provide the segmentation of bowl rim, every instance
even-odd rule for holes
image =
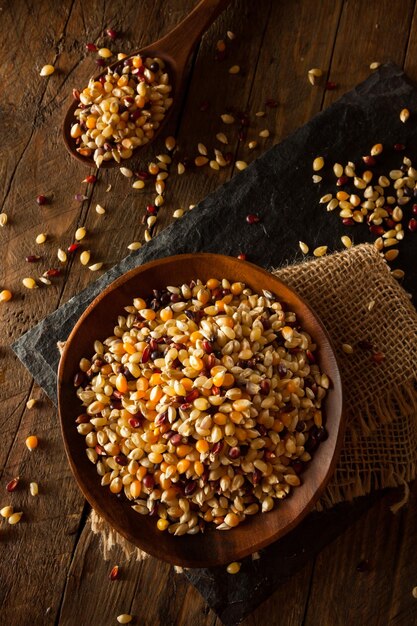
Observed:
[[[240,559],[263,548],[279,539],[295,528],[312,510],[325,489],[334,470],[342,448],[346,423],[343,389],[339,366],[333,344],[326,327],[307,301],[294,289],[271,272],[255,264],[222,254],[200,252],[179,254],[152,260],[129,270],[114,280],[90,302],[73,327],[66,341],[59,360],[57,383],[58,411],[62,438],[67,459],[78,486],[91,506],[107,523],[126,539],[142,550],[153,556],[184,567],[206,567],[223,564]],[[190,561],[186,554],[180,556],[176,553],[174,557],[168,553],[163,555],[148,544],[144,544],[140,537],[133,536],[126,531],[123,526],[109,520],[107,512],[86,485],[73,455],[73,451],[65,431],[64,408],[62,402],[64,375],[69,359],[71,345],[84,321],[109,294],[134,278],[139,278],[142,273],[171,264],[180,260],[194,262],[197,258],[212,262],[214,268],[216,262],[220,259],[246,265],[257,274],[263,275],[288,291],[311,315],[327,342],[324,350],[333,362],[334,370],[331,377],[332,388],[339,399],[337,406],[337,428],[335,443],[326,472],[319,485],[296,516],[285,526],[284,530],[280,529],[276,534],[256,543],[253,547],[239,550],[230,558],[215,561],[209,557]],[[289,501],[293,493],[282,501]],[[174,537],[175,541],[183,539],[183,537]],[[184,535],[188,539],[196,537]],[[234,529],[230,529],[229,533],[233,533]],[[219,532],[214,529],[209,532]],[[302,484],[297,490],[303,488]]]

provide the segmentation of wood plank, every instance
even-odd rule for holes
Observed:
[[[370,0],[366,3],[355,0],[349,0],[343,4],[339,28],[331,63],[329,70],[329,80],[335,82],[338,86],[337,90],[325,92],[324,103],[326,107],[337,99],[344,93],[367,78],[372,71],[369,67],[370,63],[375,62],[384,63],[388,61],[393,61],[402,67],[405,59],[415,0],[405,0],[401,4],[401,9],[388,0]],[[327,70],[328,66],[324,66],[322,70]]]
[[[56,250],[59,244],[64,248],[71,240],[66,233],[73,233],[83,211],[73,199],[73,194],[79,191],[85,171],[74,174],[76,169],[60,142],[49,130],[60,127],[69,87],[66,83],[69,72],[73,81],[80,80],[94,68],[94,60],[85,56],[84,45],[86,41],[96,40],[104,25],[113,23],[113,16],[120,14],[121,7],[114,3],[108,12],[103,2],[95,2],[86,16],[82,2],[65,6],[57,13],[54,3],[44,2],[39,12],[43,21],[54,25],[53,42],[59,42],[60,55],[57,65],[63,72],[54,74],[46,83],[44,79],[32,81],[47,86],[36,103],[32,98],[31,110],[37,111],[35,122],[29,118],[25,122],[29,130],[34,125],[21,156],[15,149],[14,173],[3,208],[10,218],[7,228],[1,230],[2,242],[7,248],[6,258],[0,269],[2,287],[10,287],[15,295],[14,299],[0,310],[3,326],[12,340],[58,305],[65,277],[54,287],[26,293],[20,285],[21,278],[29,273],[23,255],[34,253],[34,237],[41,231],[48,231],[50,243],[44,246],[43,269],[56,265]],[[63,450],[56,412],[44,396],[39,406],[29,411],[24,408],[30,386],[30,376],[8,351],[2,361],[3,377],[1,387],[3,413],[7,420],[0,461],[4,467],[3,481],[20,474],[21,482],[17,491],[6,500],[25,513],[19,526],[7,527],[3,535],[8,540],[1,543],[1,551],[8,549],[8,558],[4,555],[3,562],[13,560],[14,566],[1,575],[0,598],[4,623],[46,624],[55,620],[84,505],[84,501],[70,474]],[[171,27],[184,12],[178,2],[179,11],[169,11],[161,18],[152,2],[127,10],[123,28],[128,32],[131,23],[139,23],[142,8],[154,21],[142,22],[141,36],[136,32],[137,42],[149,38],[148,26],[154,32]],[[34,431],[40,438],[40,447],[30,455],[24,444],[26,436]],[[33,199],[38,192],[53,196],[53,202],[41,209]],[[28,495],[28,483],[33,480],[39,482],[40,494],[36,499]],[[34,56],[39,57],[45,52],[45,41],[35,37]],[[26,6],[21,22],[30,20],[30,6]],[[55,581],[40,595],[46,581]],[[76,40],[70,33],[76,33],[82,40]],[[40,390],[34,390],[34,396],[41,396]],[[101,15],[102,23],[97,24],[97,15]]]
[[[401,498],[401,490],[397,490],[394,494],[389,494],[364,515],[362,519],[320,553],[315,562],[313,581],[306,616],[305,626],[316,626],[318,614],[322,623],[336,626],[357,623],[366,623],[378,626],[387,624],[389,615],[403,612],[417,616],[417,605],[412,603],[411,590],[413,586],[411,562],[403,552],[403,562],[409,565],[408,577],[404,577],[406,568],[398,560],[398,550],[403,538],[403,525],[409,515],[415,519],[416,511],[415,499],[411,498],[408,507],[395,516],[389,511],[389,505]],[[396,598],[396,610],[392,608],[394,580],[405,588]],[[363,564],[366,571],[357,571]],[[406,524],[410,529],[411,518]],[[410,598],[405,598],[407,589]],[[412,624],[413,620],[403,623]],[[400,601],[405,604],[400,608]],[[415,578],[415,567],[413,573]]]

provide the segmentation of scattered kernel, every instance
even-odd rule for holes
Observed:
[[[80,261],[82,265],[86,265],[89,263],[91,254],[89,250],[84,250],[80,255]]]
[[[350,248],[352,245],[352,240],[347,236],[343,236],[342,235],[341,240],[343,244],[346,248]]]
[[[123,624],[127,624],[131,622],[133,618],[132,615],[128,614],[122,614],[118,616],[117,615],[117,619],[118,623]]]
[[[247,168],[248,166],[248,164],[244,161],[239,160],[235,162],[235,164],[236,168],[241,171]]]
[[[379,62],[371,62],[370,66],[368,67],[372,70],[374,70],[380,67],[381,63]]]
[[[343,345],[342,343],[342,349],[344,353],[348,354],[352,354],[354,350],[353,351],[353,347],[349,344],[344,343]]]
[[[240,71],[240,66],[238,65],[233,65],[233,66],[229,68],[229,74],[238,74]]]
[[[323,157],[319,156],[321,157],[316,157],[313,161],[313,171],[320,171],[324,166],[324,161]]]
[[[178,209],[173,212],[173,218],[181,218],[183,216],[184,212],[184,210],[182,209]]]
[[[0,292],[0,302],[6,302],[11,300],[12,298],[12,294],[10,290],[5,289]]]
[[[81,227],[77,229],[75,234],[75,238],[77,241],[81,241],[85,237],[87,232],[85,228],[86,227]]]
[[[6,213],[0,213],[0,227],[4,227],[6,225],[8,221],[8,217]]]
[[[44,66],[43,66],[40,72],[40,76],[49,76],[54,73],[55,69],[53,65],[48,64]]]
[[[170,136],[165,139],[165,146],[168,151],[173,151],[176,145],[176,141],[175,137],[171,136]]]
[[[307,244],[302,241],[299,241],[299,246],[303,254],[308,254],[309,250],[309,248]]]
[[[101,57],[105,59],[109,58],[112,56],[112,52],[107,48],[102,48],[98,50],[98,55]]]
[[[315,248],[313,252],[313,255],[317,257],[319,257],[324,256],[327,252],[328,247],[326,246],[320,246],[316,248]]]
[[[27,409],[31,409],[37,404],[37,400],[34,398],[32,398],[28,400],[26,404]]]
[[[13,513],[13,507],[9,505],[4,507],[0,510],[0,514],[3,518],[8,519]]]
[[[100,270],[102,268],[103,264],[103,262],[99,262],[87,267],[94,272]]]
[[[232,115],[228,114],[223,114],[220,116],[222,121],[226,124],[233,124],[235,121],[235,119]]]
[[[400,114],[400,118],[401,122],[405,123],[409,118],[410,117],[410,113],[408,109],[406,108],[405,108],[401,110]]]
[[[132,188],[137,189],[143,189],[145,186],[145,182],[142,180],[137,180],[132,184]]]
[[[31,482],[29,486],[30,494],[34,497],[38,495],[39,491],[38,484],[35,482]]]
[[[270,135],[270,131],[268,129],[264,129],[259,132],[259,136],[263,138],[268,138]]]
[[[241,567],[241,563],[237,562],[231,562],[227,567],[227,572],[230,574],[236,574],[240,571]]]
[[[25,442],[28,449],[31,451],[37,448],[38,444],[38,440],[37,436],[33,435],[30,435],[26,440]]]
[[[309,82],[313,85],[315,85],[317,81],[316,79],[321,77],[323,73],[323,71],[319,68],[313,68],[308,71],[308,78]]]
[[[235,35],[232,31],[228,30],[230,31],[227,31],[227,36],[230,40],[234,40],[235,39]]]
[[[9,518],[8,516],[8,523],[12,525],[19,523],[21,518],[23,514],[23,512],[15,512],[17,513],[13,513]]]
[[[37,285],[35,280],[31,277],[27,277],[22,280],[22,283],[26,288],[31,289],[37,288]]]
[[[106,211],[104,207],[99,204],[97,204],[95,209],[97,213],[97,214],[101,215],[105,214]]]
[[[41,244],[42,244],[46,241],[46,237],[47,237],[45,233],[41,233],[39,234],[38,234],[35,240],[36,243],[40,245]]]
[[[127,246],[129,250],[135,251],[136,250],[140,249],[142,245],[141,242],[135,241],[133,242]]]

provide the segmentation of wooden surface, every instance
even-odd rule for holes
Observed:
[[[141,563],[127,563],[117,550],[111,563],[104,563],[98,543],[86,523],[86,507],[65,459],[56,412],[7,345],[97,277],[72,257],[52,286],[29,292],[22,287],[21,279],[59,265],[55,250],[68,247],[77,226],[84,224],[89,232],[84,245],[92,250],[92,262],[103,260],[105,269],[124,257],[131,240],[144,240],[143,210],[155,194],[131,189],[128,181],[115,170],[103,172],[82,206],[73,196],[85,188],[81,181],[89,171],[66,154],[59,130],[74,87],[81,87],[96,69],[92,55],[85,52],[85,43],[99,41],[104,28],[111,26],[123,33],[111,49],[128,52],[153,42],[181,20],[194,3],[190,0],[82,1],[19,0],[2,4],[2,22],[0,86],[1,94],[0,198],[10,223],[0,230],[1,259],[0,288],[10,288],[15,296],[10,303],[0,303],[1,485],[1,506],[11,503],[25,514],[19,526],[0,525],[0,591],[1,623],[9,626],[113,624],[118,613],[132,612],[138,624],[217,626],[221,623],[205,605],[197,591],[167,565],[151,558]],[[178,137],[181,153],[194,158],[198,140],[212,148],[216,132],[223,131],[229,136],[228,150],[234,158],[248,160],[282,139],[368,75],[370,62],[394,60],[417,81],[417,11],[413,0],[330,1],[292,0],[235,0],[205,36],[195,57],[188,87],[169,124]],[[354,624],[409,626],[417,622],[417,601],[410,592],[417,583],[416,487],[412,487],[409,505],[393,517],[384,498],[280,589],[245,622],[246,626],[268,623],[280,626],[328,626]],[[168,178],[167,203],[160,211],[154,234],[171,222],[173,209],[187,209],[235,173],[232,166],[219,171],[197,170]],[[250,113],[251,123],[247,139],[258,138],[259,147],[252,152],[238,138],[235,127],[223,126],[218,116],[231,107]],[[309,85],[306,71],[312,67],[322,67],[339,87],[331,92]],[[215,61],[215,44],[229,29],[237,35],[234,41],[227,41],[228,57],[222,62]],[[30,454],[23,443],[31,432],[39,436],[40,447]],[[106,576],[115,562],[122,566],[122,580],[111,583]],[[18,491],[8,495],[3,486],[14,476],[22,477]],[[48,79],[38,77],[41,66],[53,62],[58,70]],[[27,494],[29,481],[38,481],[40,493],[36,499]],[[51,203],[40,208],[34,200],[39,192],[51,197]],[[48,242],[40,248],[33,241],[39,232],[48,232]],[[37,267],[24,262],[27,254],[43,254]],[[356,572],[356,566],[363,559],[370,560],[370,571]],[[156,147],[140,156],[144,161],[164,150]],[[228,67],[239,63],[243,72],[230,77]],[[269,139],[259,139],[258,132],[265,127],[272,131]],[[31,411],[25,406],[29,396],[40,400]],[[265,108],[265,100],[277,99],[278,108]],[[101,217],[94,209],[98,202],[108,211]],[[255,111],[266,109],[265,118],[254,118]]]

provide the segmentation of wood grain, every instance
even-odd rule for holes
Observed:
[[[117,172],[104,173],[82,207],[73,200],[73,194],[82,190],[85,167],[73,163],[66,154],[57,133],[73,87],[80,87],[95,70],[94,59],[83,50],[87,41],[98,42],[104,28],[111,25],[124,35],[115,45],[127,53],[166,33],[194,4],[193,0],[122,2],[63,0],[58,5],[50,0],[29,1],[3,4],[0,73],[1,102],[0,191],[2,210],[10,216],[7,228],[0,229],[0,288],[11,288],[16,295],[8,305],[0,304],[0,327],[2,331],[0,374],[1,425],[0,468],[2,483],[20,473],[23,486],[8,498],[3,490],[2,506],[10,501],[26,511],[20,527],[1,526],[0,605],[4,624],[113,624],[118,610],[133,610],[142,624],[220,625],[196,591],[175,577],[169,567],[152,559],[143,564],[126,564],[122,591],[105,586],[108,564],[103,563],[98,542],[84,525],[83,502],[64,459],[55,410],[38,389],[32,389],[31,378],[6,346],[96,277],[74,260],[69,263],[62,278],[49,288],[25,293],[19,281],[26,275],[35,275],[57,264],[56,249],[70,244],[77,225],[86,224],[89,233],[84,245],[92,248],[92,260],[104,260],[107,267],[123,258],[132,239],[143,240],[145,206],[155,197],[151,190],[136,193]],[[251,119],[269,97],[277,99],[280,105],[255,122],[248,135],[251,139],[263,124],[274,133],[253,154],[279,140],[368,75],[370,61],[396,60],[416,80],[417,16],[415,2],[380,0],[312,3],[308,0],[259,0],[255,3],[235,0],[202,40],[192,71],[188,93],[170,124],[181,148],[175,159],[196,155],[196,142],[203,140],[212,151],[215,133],[223,131],[230,137],[226,150],[248,161],[252,155],[237,137],[238,126],[223,128],[217,117],[229,106],[249,113]],[[413,556],[416,550],[415,526],[417,513],[415,486],[407,509],[394,519],[385,505],[380,504],[321,554],[315,566],[306,568],[247,619],[246,624],[272,623],[287,626],[358,623],[407,626],[417,621],[411,589],[417,582]],[[172,221],[172,209],[192,205],[231,176],[232,166],[219,171],[195,170],[169,180],[170,205],[160,210],[155,233]],[[308,85],[306,70],[313,66],[322,67],[339,86],[334,92]],[[41,250],[43,258],[37,267],[26,265],[24,256],[38,252],[33,240],[40,231],[49,233],[49,241]],[[228,28],[236,33],[236,40],[228,42],[229,58],[215,62],[215,44]],[[354,572],[356,559],[371,554],[378,566],[367,575]],[[30,456],[24,445],[25,435],[37,431],[42,445]],[[59,70],[49,79],[39,79],[39,68],[53,61]],[[29,480],[39,480],[40,494],[36,500],[26,495]],[[42,209],[33,201],[38,192],[53,196],[53,202]],[[43,402],[30,412],[24,406],[31,392]],[[160,145],[137,161],[138,168],[165,148]],[[91,601],[102,585],[108,591],[100,605]],[[226,69],[238,62],[243,74],[229,77]],[[106,216],[98,216],[94,208],[98,202],[107,208]],[[204,115],[199,106],[207,98],[210,106]],[[61,612],[61,599],[68,572],[67,586]],[[10,89],[9,75],[18,76]],[[298,598],[289,606],[287,596]],[[111,181],[112,192],[104,191]]]

